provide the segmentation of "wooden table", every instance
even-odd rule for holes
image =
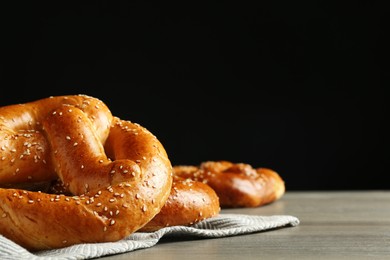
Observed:
[[[292,215],[300,218],[300,224],[295,227],[290,227],[258,233],[231,237],[212,239],[188,239],[183,241],[166,238],[161,240],[153,247],[122,254],[104,257],[104,259],[116,260],[121,259],[156,259],[160,260],[177,259],[194,259],[198,260],[217,259],[227,260],[232,259],[365,259],[390,259],[390,191],[351,191],[345,192],[337,191],[303,192],[289,191],[278,201],[269,205],[253,209],[231,209],[221,211],[225,213],[232,213],[262,215]]]

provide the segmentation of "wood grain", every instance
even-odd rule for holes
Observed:
[[[189,239],[183,240],[163,238],[154,247],[117,255],[106,257],[104,259],[116,260],[121,259],[165,259],[192,259],[196,260],[219,259],[321,259],[390,259],[390,191],[384,191],[321,191],[317,192],[313,191],[299,192],[288,192],[278,201],[272,204],[253,209],[235,209],[223,210],[222,213],[229,213],[263,215],[292,215],[298,217],[301,222],[299,226],[246,235],[214,239]]]

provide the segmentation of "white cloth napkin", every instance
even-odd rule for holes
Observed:
[[[299,219],[293,216],[284,215],[262,216],[234,214],[220,214],[219,216],[208,219],[189,227],[181,226],[167,227],[154,232],[137,232],[122,240],[117,242],[81,244],[75,245],[60,249],[39,251],[40,252],[30,252],[20,246],[0,235],[0,259],[23,259],[36,260],[83,259],[88,259],[111,255],[118,254],[151,247],[157,244],[162,237],[176,236],[181,236],[185,237],[192,236],[200,238],[215,238],[240,235],[286,227],[292,227],[299,224]]]

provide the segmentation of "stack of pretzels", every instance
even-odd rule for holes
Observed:
[[[136,123],[113,116],[107,106],[99,99],[85,95],[68,95],[45,98],[27,103],[0,107],[0,234],[10,239],[31,251],[66,247],[74,244],[118,241],[137,231],[154,231],[164,227],[178,225],[190,225],[219,214],[221,207],[256,207],[279,199],[284,194],[284,182],[277,173],[269,169],[253,169],[249,164],[236,164],[226,161],[205,162],[198,166],[172,166],[166,151],[160,141],[147,129]]]

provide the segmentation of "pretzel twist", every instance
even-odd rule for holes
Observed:
[[[138,124],[113,117],[105,104],[98,99],[84,95],[50,97],[24,104],[6,106],[0,108],[0,184],[4,187],[0,189],[0,234],[33,251],[42,249],[59,248],[79,243],[116,241],[123,238],[141,228],[157,215],[167,200],[172,186],[172,167],[164,147],[152,133]],[[19,185],[31,185],[57,180],[58,178],[73,196],[45,193],[12,188]]]
[[[285,185],[284,181],[278,173],[271,169],[267,168],[253,168],[251,165],[243,163],[235,163],[228,161],[205,161],[198,166],[188,165],[177,165],[173,167],[174,176],[179,176],[183,178],[189,179],[205,183],[214,189],[219,198],[220,206],[224,208],[257,207],[274,202],[282,197],[285,192]]]

